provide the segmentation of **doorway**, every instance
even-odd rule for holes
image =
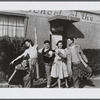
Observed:
[[[80,18],[79,18],[68,16],[56,15],[58,16],[55,16],[48,18],[48,22],[50,23],[50,29],[51,35],[50,36],[51,46],[53,50],[55,45],[59,40],[62,40],[63,41],[63,45],[65,49],[67,46],[67,39],[68,37],[79,38],[84,38],[84,37],[83,33],[72,23],[79,22],[80,20]]]

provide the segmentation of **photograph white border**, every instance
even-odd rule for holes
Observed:
[[[99,88],[93,89],[95,88],[87,89],[89,88],[82,89],[84,88],[78,89],[70,89],[72,88],[66,89],[68,88],[63,89],[53,88],[49,89],[45,88],[27,88],[29,89],[25,88],[1,88],[0,91],[0,99],[8,99],[12,98],[17,99],[45,99],[43,98],[48,99],[77,99],[81,98],[82,99],[95,99],[100,98],[100,90]],[[100,2],[0,2],[0,10],[100,10]]]

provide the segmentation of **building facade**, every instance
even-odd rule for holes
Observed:
[[[41,48],[43,45],[43,41],[47,39],[51,41],[52,47],[53,48],[56,43],[59,39],[62,39],[64,43],[64,44],[66,48],[66,38],[69,37],[73,37],[76,39],[76,43],[80,44],[81,45],[83,49],[100,49],[100,12],[98,11],[90,11],[72,10],[26,10],[28,11],[23,10],[13,11],[0,11],[0,36],[9,35],[7,36],[13,37],[17,36],[18,37],[23,37],[32,39],[34,42],[35,38],[34,36],[35,34],[34,28],[36,27],[36,31],[37,35],[39,48]]]

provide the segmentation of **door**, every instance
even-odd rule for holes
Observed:
[[[63,40],[62,37],[62,35],[56,35],[52,34],[51,37],[51,42],[52,50],[55,50],[56,45],[59,40]]]
[[[80,20],[81,19],[69,16],[64,16],[58,15],[56,16],[55,16],[48,18],[49,24],[50,22],[50,28],[51,36],[50,37],[52,49],[54,49],[55,43],[57,43],[57,41],[62,40],[63,41],[63,45],[65,49],[67,46],[67,39],[68,37],[79,38],[84,38],[84,36],[81,32],[81,31],[77,29],[73,23],[75,22],[79,22]]]

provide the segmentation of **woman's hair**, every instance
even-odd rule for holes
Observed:
[[[23,44],[25,44],[25,42],[29,42],[32,46],[34,45],[32,41],[33,40],[27,39],[25,40],[24,40]]]
[[[59,43],[62,43],[63,45],[63,41],[61,40],[59,40],[56,45],[58,46]]]

